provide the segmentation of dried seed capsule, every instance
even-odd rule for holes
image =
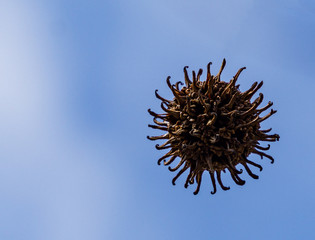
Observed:
[[[267,134],[270,130],[260,130],[260,123],[277,112],[272,109],[264,117],[258,116],[273,105],[271,101],[264,107],[258,108],[264,98],[261,92],[258,98],[251,102],[251,98],[262,86],[263,82],[253,84],[249,90],[241,93],[235,84],[244,67],[239,70],[229,83],[221,81],[220,77],[226,63],[225,58],[219,72],[216,76],[210,74],[210,62],[207,67],[207,76],[204,82],[200,80],[202,73],[201,68],[197,74],[192,71],[193,79],[190,81],[187,71],[188,66],[184,67],[185,82],[186,86],[180,87],[181,82],[172,85],[168,76],[167,83],[174,96],[173,100],[167,100],[155,92],[156,97],[162,101],[161,108],[166,113],[158,114],[148,109],[149,113],[153,116],[155,125],[148,125],[152,128],[167,132],[161,136],[147,137],[151,140],[166,139],[165,144],[155,146],[159,150],[170,148],[168,152],[158,160],[159,165],[163,160],[165,165],[170,165],[178,157],[179,161],[173,168],[169,167],[169,171],[179,171],[172,181],[174,185],[177,178],[189,168],[189,173],[186,179],[185,187],[196,182],[197,187],[193,194],[199,193],[203,172],[208,170],[214,190],[210,193],[216,193],[216,180],[224,191],[230,189],[223,184],[221,178],[221,171],[228,171],[236,184],[244,186],[245,182],[239,175],[244,171],[236,169],[236,165],[240,164],[253,179],[259,179],[251,170],[247,164],[257,167],[261,172],[262,166],[247,159],[250,153],[269,158],[273,164],[273,157],[263,152],[271,147],[260,147],[260,141],[278,141],[280,137],[276,134]],[[162,122],[156,120],[162,118]]]

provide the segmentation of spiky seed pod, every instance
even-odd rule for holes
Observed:
[[[235,85],[240,74],[246,67],[239,69],[235,76],[228,83],[220,80],[220,76],[226,64],[225,58],[217,76],[211,75],[210,69],[211,61],[207,66],[207,76],[205,81],[201,81],[202,69],[197,74],[192,70],[192,82],[189,77],[187,71],[188,66],[184,67],[185,86],[179,87],[184,83],[178,82],[171,84],[169,76],[166,81],[174,96],[173,100],[168,100],[160,96],[157,89],[155,93],[156,97],[161,100],[161,107],[166,113],[158,114],[148,109],[153,118],[155,125],[148,125],[152,128],[167,132],[160,136],[146,137],[151,140],[166,139],[165,143],[156,146],[157,150],[170,149],[167,153],[158,160],[159,166],[163,160],[164,165],[169,165],[179,158],[179,162],[173,168],[169,166],[169,171],[179,171],[172,181],[174,185],[179,176],[189,169],[189,173],[184,186],[187,188],[189,184],[197,183],[197,187],[193,194],[199,193],[203,172],[208,170],[213,186],[212,194],[216,193],[216,185],[215,174],[218,183],[223,190],[231,189],[223,185],[221,178],[221,171],[228,170],[235,183],[242,186],[246,182],[239,177],[243,170],[239,170],[235,167],[240,163],[252,178],[259,179],[251,170],[248,165],[256,166],[261,172],[262,166],[247,159],[251,153],[258,154],[261,158],[268,157],[273,164],[274,158],[262,151],[268,150],[271,146],[264,147],[260,146],[260,141],[274,142],[280,139],[278,134],[268,134],[272,129],[260,130],[260,123],[277,112],[273,109],[266,115],[261,118],[260,114],[274,105],[270,101],[265,107],[257,108],[263,100],[262,92],[254,101],[250,100],[263,84],[255,82],[246,92],[239,91],[239,85]]]

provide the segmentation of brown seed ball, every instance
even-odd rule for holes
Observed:
[[[194,194],[199,192],[203,172],[208,170],[214,189],[211,194],[216,193],[216,184],[215,175],[219,184],[224,191],[230,188],[223,185],[220,172],[228,170],[235,183],[242,186],[246,182],[239,177],[243,170],[236,169],[236,165],[241,164],[252,178],[258,179],[258,176],[252,173],[248,164],[263,170],[260,165],[247,159],[251,153],[258,154],[261,158],[266,157],[273,163],[274,159],[262,151],[268,150],[271,146],[261,147],[259,141],[266,141],[270,142],[279,140],[279,134],[266,134],[272,130],[260,130],[260,123],[276,113],[272,108],[269,113],[263,117],[258,116],[274,104],[270,101],[265,107],[257,108],[263,100],[262,92],[254,101],[250,100],[263,84],[255,82],[247,91],[241,92],[235,84],[240,74],[245,68],[241,68],[228,83],[220,80],[220,76],[225,66],[225,58],[219,72],[216,76],[210,74],[210,62],[207,67],[207,76],[205,81],[201,81],[202,69],[197,73],[192,72],[193,77],[191,82],[187,72],[188,66],[184,67],[185,81],[186,86],[180,87],[181,81],[171,85],[169,76],[166,81],[174,96],[173,100],[164,99],[155,91],[156,97],[161,100],[161,108],[166,113],[158,114],[148,109],[149,113],[154,117],[153,121],[157,125],[149,125],[149,127],[166,131],[164,135],[147,138],[151,140],[166,139],[167,141],[161,145],[156,145],[157,150],[170,149],[165,155],[158,160],[159,165],[163,160],[165,165],[169,165],[174,162],[176,158],[180,159],[177,165],[173,168],[169,167],[169,171],[179,171],[172,181],[174,185],[179,176],[189,169],[189,173],[186,179],[185,188],[197,181],[197,187]]]

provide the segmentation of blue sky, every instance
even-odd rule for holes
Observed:
[[[314,74],[315,58],[315,3],[311,0],[264,1],[244,0],[235,1],[219,0],[195,0],[81,1],[0,0],[0,239],[60,240],[65,239],[158,239],[314,239],[315,203],[315,155],[313,149],[315,128]],[[263,80],[264,103],[271,101],[279,112],[262,125],[281,135],[280,141],[272,145],[270,152],[276,160],[272,166],[267,159],[261,160],[252,155],[251,160],[260,162],[264,168],[258,181],[245,176],[246,184],[240,188],[225,175],[223,182],[231,186],[231,190],[211,195],[210,179],[204,178],[200,193],[196,197],[192,194],[194,187],[184,188],[184,177],[180,178],[175,188],[171,183],[173,174],[155,162],[163,153],[155,150],[153,142],[149,142],[145,136],[158,133],[146,127],[152,120],[146,111],[149,107],[159,112],[159,102],[154,95],[155,88],[166,98],[172,97],[164,81],[169,74],[173,82],[183,80],[183,67],[189,64],[190,70],[204,68],[209,61],[213,62],[213,71],[217,72],[224,57],[228,63],[221,78],[228,81],[240,67],[247,67],[239,79],[241,90],[245,90],[255,81]]]

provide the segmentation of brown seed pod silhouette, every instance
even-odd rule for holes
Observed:
[[[174,96],[173,100],[168,100],[160,96],[157,89],[154,94],[161,102],[161,107],[164,113],[158,114],[148,109],[149,114],[153,116],[154,125],[148,124],[151,128],[166,131],[162,136],[146,137],[151,140],[166,139],[162,145],[156,144],[157,150],[170,149],[167,153],[158,160],[159,166],[163,160],[164,165],[170,165],[178,159],[176,167],[168,167],[171,172],[179,170],[171,182],[175,185],[176,179],[189,169],[185,184],[186,189],[191,184],[197,183],[197,187],[193,194],[199,193],[203,172],[209,172],[213,187],[212,195],[216,192],[216,181],[224,191],[231,188],[223,185],[221,178],[221,171],[228,171],[236,184],[244,186],[245,182],[239,175],[244,171],[236,168],[237,164],[241,164],[252,178],[258,179],[257,175],[252,172],[248,165],[256,167],[261,171],[262,166],[247,159],[251,153],[258,154],[261,158],[266,157],[274,162],[273,157],[263,152],[270,148],[269,143],[266,148],[260,145],[261,141],[271,142],[280,140],[279,134],[268,134],[272,129],[260,130],[260,123],[276,113],[272,108],[269,113],[262,117],[259,115],[272,106],[272,102],[261,108],[257,107],[264,101],[262,92],[255,100],[251,101],[252,96],[262,87],[263,82],[256,82],[245,92],[239,91],[239,85],[235,85],[238,78],[245,67],[239,69],[235,76],[228,82],[221,81],[220,77],[226,63],[224,59],[219,72],[216,76],[211,75],[210,69],[211,61],[207,66],[207,74],[205,82],[200,80],[203,71],[200,69],[197,74],[192,70],[192,82],[187,73],[188,66],[184,66],[185,86],[179,87],[184,84],[179,81],[172,85],[169,76],[166,81]]]

